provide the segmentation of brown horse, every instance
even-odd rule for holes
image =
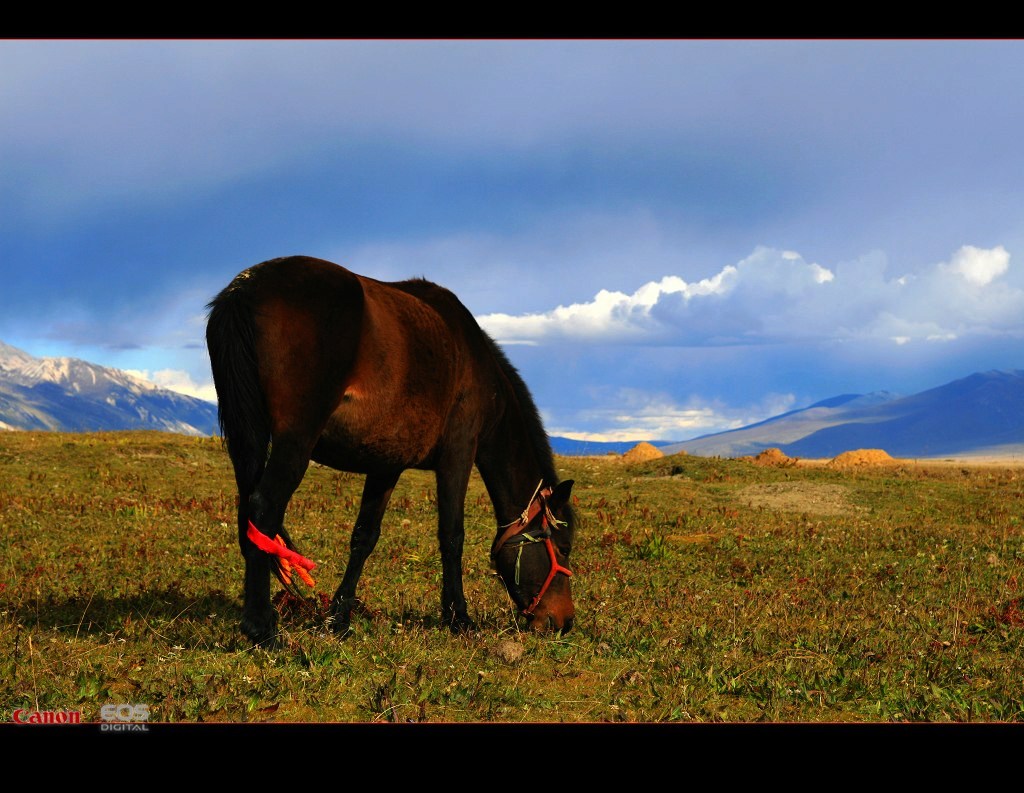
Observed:
[[[475,463],[494,508],[497,525],[490,561],[529,627],[564,632],[572,627],[574,612],[567,565],[575,530],[575,514],[569,502],[573,481],[558,482],[549,441],[527,386],[501,350],[451,292],[423,279],[386,283],[353,273],[338,265],[306,256],[272,259],[243,271],[210,302],[206,337],[218,399],[220,427],[234,468],[239,498],[237,531],[246,569],[241,630],[257,644],[275,644],[277,616],[270,599],[270,572],[285,581],[277,559],[249,539],[250,523],[268,539],[280,535],[290,549],[294,546],[283,526],[285,511],[311,460],[335,469],[366,474],[362,499],[351,537],[349,560],[329,609],[333,630],[346,636],[363,566],[378,540],[386,506],[402,472],[409,468],[435,471],[442,578],[442,620],[454,633],[474,629],[463,591],[464,500]]]

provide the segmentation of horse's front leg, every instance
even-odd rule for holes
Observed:
[[[402,471],[391,474],[368,475],[365,480],[360,509],[351,535],[349,559],[341,582],[332,599],[330,610],[330,619],[333,632],[345,638],[350,632],[351,611],[357,602],[356,589],[365,562],[373,550],[379,538],[383,515]]]
[[[441,597],[442,619],[450,628],[453,633],[462,633],[475,630],[476,626],[468,614],[463,585],[464,507],[470,470],[463,471],[459,468],[443,473],[441,468],[437,474],[438,496],[438,537],[442,566],[442,593]]]

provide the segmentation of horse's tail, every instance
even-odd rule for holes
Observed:
[[[259,380],[256,349],[256,332],[253,309],[241,285],[234,281],[210,302],[206,336],[213,378],[218,400],[218,416],[220,431],[233,464],[242,505],[255,489],[263,472],[271,438],[269,417]]]

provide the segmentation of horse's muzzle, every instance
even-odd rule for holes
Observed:
[[[567,584],[564,591],[549,591],[531,614],[527,615],[529,630],[540,632],[568,633],[573,626],[575,613],[573,602]]]

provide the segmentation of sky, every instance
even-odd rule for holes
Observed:
[[[74,357],[139,374],[161,385],[215,402],[204,338],[207,302],[240,271],[266,259],[295,254],[321,257],[382,281],[424,277],[452,290],[505,350],[532,392],[549,434],[594,441],[680,441],[745,425],[840,394],[886,391],[907,396],[980,371],[1024,369],[1024,40],[713,39],[9,39],[0,41],[0,340],[36,356]]]

